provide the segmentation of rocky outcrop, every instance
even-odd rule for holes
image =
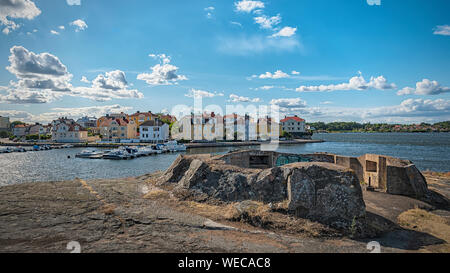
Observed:
[[[344,228],[349,228],[353,225],[360,225],[365,217],[365,205],[363,198],[362,190],[358,179],[352,170],[327,163],[295,163],[283,167],[286,176],[287,174],[289,209],[296,212],[296,214],[302,217],[312,218],[324,223],[331,224],[337,227]]]
[[[252,170],[234,167],[228,167],[220,161],[202,159],[190,156],[180,156],[163,176],[163,183],[177,183],[175,190],[186,190],[194,194],[204,195],[227,202],[238,202],[249,200],[271,203],[289,200],[288,209],[299,216],[309,218],[341,228],[348,229],[360,225],[365,216],[365,206],[359,181],[354,172],[349,169],[328,163],[298,163],[262,170]]]
[[[388,179],[387,184],[387,193],[407,196],[415,198],[420,199],[426,196],[428,192],[427,183],[424,177],[416,167],[415,165],[409,165],[407,166],[387,166],[387,175]]]

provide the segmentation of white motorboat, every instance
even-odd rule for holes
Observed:
[[[156,152],[156,150],[154,150],[150,147],[143,147],[139,148],[136,154],[138,157],[141,156],[148,156],[152,154],[155,154]]]
[[[74,157],[81,158],[89,158],[91,159],[102,158],[104,153],[100,151],[92,149],[87,149],[75,155],[77,156]]]
[[[166,143],[165,142],[163,150],[164,148],[166,151],[175,152],[182,152],[187,150],[186,146],[183,144],[178,144],[178,142],[176,141],[170,141]]]
[[[62,145],[61,148],[72,148],[75,146],[68,144],[64,144],[66,145]]]
[[[124,149],[117,149],[115,150],[114,150],[104,154],[102,158],[105,159],[117,160],[128,159],[132,157],[130,153],[129,153]]]

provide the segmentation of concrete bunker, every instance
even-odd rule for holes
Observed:
[[[366,154],[359,157],[353,157],[343,156],[325,153],[305,154],[294,154],[265,151],[250,150],[244,151],[231,152],[225,155],[216,157],[216,159],[224,161],[225,164],[233,165],[245,168],[260,169],[267,169],[277,167],[281,167],[288,164],[303,162],[317,162],[330,163],[345,167],[353,170],[358,178],[361,184],[372,187],[374,189],[392,194],[403,195],[419,198],[424,196],[427,190],[427,186],[425,178],[411,161],[387,156],[371,154]]]

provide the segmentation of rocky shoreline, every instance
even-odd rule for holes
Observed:
[[[72,181],[35,183],[0,187],[0,252],[71,252],[66,248],[69,242],[75,241],[80,243],[82,252],[176,252],[276,252],[324,252],[333,253],[358,252],[367,253],[367,241],[379,241],[383,252],[449,252],[449,211],[436,208],[424,202],[407,197],[374,192],[363,192],[367,213],[375,228],[381,231],[375,238],[354,238],[328,226],[317,222],[292,216],[283,209],[283,202],[271,205],[258,202],[239,202],[225,203],[220,200],[200,200],[179,195],[173,191],[173,185],[161,185],[163,173],[156,173],[134,178],[86,181],[78,179]],[[448,177],[425,173],[430,188],[449,198],[450,181]]]

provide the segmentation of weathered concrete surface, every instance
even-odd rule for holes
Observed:
[[[332,225],[339,228],[346,229],[356,228],[356,224],[361,229],[365,221],[365,205],[362,190],[358,179],[352,170],[329,163],[297,163],[284,166],[283,169],[288,178],[289,208],[297,212],[300,216],[318,220],[318,221]]]

